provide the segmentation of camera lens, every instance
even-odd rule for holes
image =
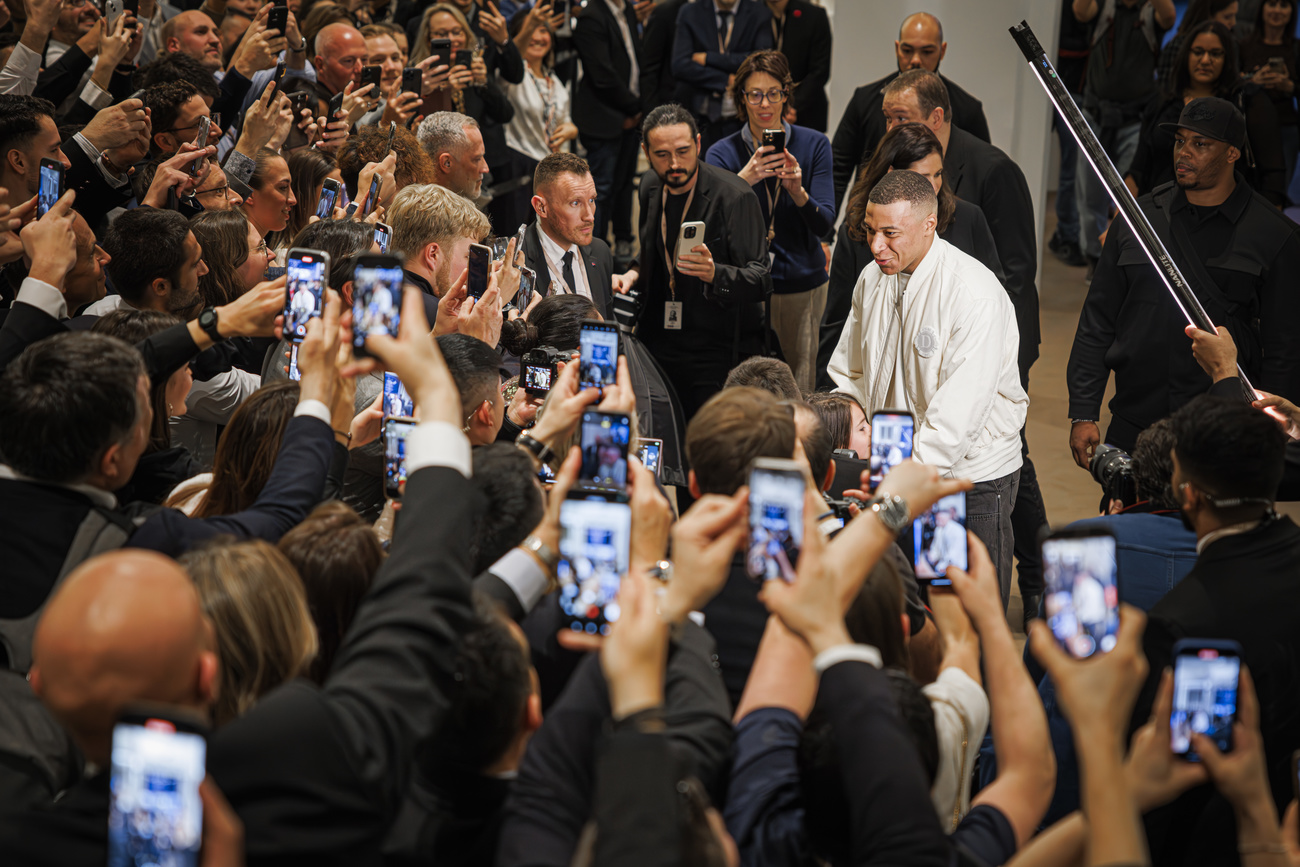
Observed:
[[[688,227],[685,232],[685,238],[694,238],[696,234],[696,227]]]

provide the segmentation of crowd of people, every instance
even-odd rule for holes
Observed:
[[[1025,438],[1030,372],[1039,354],[1039,234],[1026,175],[991,139],[977,80],[960,85],[938,72],[949,45],[934,14],[909,14],[893,39],[851,33],[897,69],[855,90],[834,130],[829,115],[832,19],[816,0],[10,0],[0,6],[0,863],[22,865],[268,864],[681,865],[1300,865],[1300,607],[1300,529],[1273,506],[1300,493],[1300,304],[1285,287],[1300,268],[1300,236],[1286,209],[1299,201],[1294,0],[1143,0],[1063,0],[1058,72],[1218,331],[1186,325],[1140,237],[1108,211],[1107,192],[1062,121],[1056,230],[1046,247],[1090,281],[1067,368],[1071,456],[1100,483],[1100,517],[1052,529]],[[1237,683],[1189,687],[1172,673],[1189,648],[1240,659]],[[1073,562],[1044,564],[1045,539],[1107,538]],[[1110,429],[1097,427],[1113,373]]]

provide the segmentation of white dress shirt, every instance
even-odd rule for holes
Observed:
[[[578,294],[589,299],[593,299],[584,264],[581,260],[583,250],[575,244],[563,248],[547,234],[539,221],[537,225],[537,231],[552,280],[555,285],[556,293],[565,294]],[[565,287],[563,276],[563,256],[570,251],[574,254],[572,268],[576,286]]]

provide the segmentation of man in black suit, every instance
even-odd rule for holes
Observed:
[[[78,529],[91,520],[121,528],[115,545],[150,549],[176,557],[204,539],[223,534],[274,541],[303,518],[322,496],[333,442],[327,405],[333,394],[333,366],[308,360],[299,403],[272,474],[256,502],[246,511],[224,517],[192,519],[173,509],[146,510],[117,502],[113,493],[128,482],[147,444],[153,416],[148,389],[150,367],[139,351],[120,341],[96,334],[61,333],[58,318],[32,304],[32,297],[21,294],[4,328],[8,333],[28,318],[50,322],[49,338],[32,345],[5,368],[1,391],[0,448],[7,462],[0,466],[0,504],[11,519],[0,524],[0,549],[7,551],[7,580],[0,595],[0,617],[14,620],[34,616],[64,569]],[[249,293],[249,300],[213,310],[218,338],[270,328],[269,319],[251,304],[266,293]],[[214,341],[198,320],[174,329],[188,345],[157,374],[169,374]],[[10,664],[15,667],[28,649],[10,646]]]
[[[642,256],[635,281],[640,287],[641,304],[637,334],[668,375],[688,419],[708,398],[721,389],[731,368],[748,356],[761,353],[765,328],[762,304],[771,294],[766,231],[759,202],[751,187],[735,175],[700,160],[700,139],[693,116],[679,105],[671,104],[650,111],[643,124],[643,145],[651,167],[640,182]],[[676,257],[679,231],[686,222],[703,222],[701,242]]]
[[[587,162],[575,154],[560,152],[544,157],[534,172],[532,204],[538,218],[525,232],[523,245],[527,265],[537,274],[537,290],[544,296],[555,294],[577,294],[589,298],[606,321],[613,318],[613,291],[624,292],[631,278],[628,274],[614,275],[612,254],[608,245],[594,230],[598,196],[597,186]]]
[[[882,95],[884,88],[901,74],[910,70],[921,69],[936,73],[947,49],[940,22],[929,13],[915,13],[904,20],[895,47],[898,71],[856,89],[846,108],[832,140],[835,204],[841,204],[856,169],[871,156],[887,129],[882,109]],[[947,89],[952,109],[948,116],[961,129],[985,142],[991,141],[981,102],[945,77],[940,76]]]
[[[765,5],[747,0],[701,0],[684,6],[679,10],[672,59],[672,72],[676,80],[676,101],[693,113],[702,136],[701,152],[706,153],[713,143],[740,129],[742,122],[729,93],[731,78],[748,55],[756,50],[773,48],[770,14]]]
[[[772,17],[773,47],[786,56],[795,86],[789,98],[786,121],[823,132],[828,128],[828,101],[825,89],[830,76],[832,53],[832,33],[826,10],[805,0],[765,0]]]
[[[594,237],[605,242],[612,219],[616,240],[628,244],[628,255],[633,235],[631,219],[631,199],[637,159],[637,130],[642,114],[641,68],[643,61],[637,17],[629,0],[592,0],[578,17],[573,29],[573,45],[582,63],[583,75],[573,99],[572,119],[579,128],[597,191]]]
[[[642,34],[642,51],[644,65],[641,71],[642,101],[645,111],[672,102],[677,84],[672,69],[672,54],[677,25],[677,17],[681,8],[689,0],[658,0],[644,26]]]
[[[1238,395],[1230,399],[1203,394],[1186,404],[1172,416],[1174,439],[1172,485],[1185,521],[1197,532],[1198,561],[1186,577],[1150,610],[1142,644],[1151,670],[1133,713],[1132,729],[1147,721],[1163,668],[1173,663],[1172,644],[1182,638],[1232,639],[1240,643],[1259,699],[1261,729],[1273,798],[1280,816],[1293,796],[1289,757],[1300,742],[1300,663],[1300,606],[1295,595],[1300,572],[1300,530],[1290,518],[1277,516],[1272,507],[1283,471],[1286,436],[1271,418],[1246,404]],[[1154,864],[1233,864],[1238,860],[1232,807],[1209,786],[1200,786],[1147,817],[1148,835]],[[1223,380],[1228,385],[1240,391],[1235,380]]]
[[[481,502],[470,482],[470,446],[460,430],[460,399],[422,318],[417,296],[407,292],[401,338],[369,347],[409,390],[422,419],[407,441],[408,476],[403,511],[390,553],[358,611],[323,687],[298,678],[261,697],[256,706],[209,737],[207,769],[243,821],[248,864],[377,864],[383,838],[404,795],[417,748],[443,720],[454,684],[456,649],[471,620],[469,546],[463,544],[482,515]],[[0,804],[0,848],[15,864],[106,864],[109,752],[113,719],[124,704],[135,701],[163,702],[203,712],[213,699],[218,666],[211,634],[188,576],[173,564],[149,554],[124,552],[91,561],[56,593],[37,632],[32,688],[100,770],[51,808],[15,815]],[[100,687],[83,689],[90,676]]]
[[[1037,239],[1032,200],[1024,173],[1006,153],[953,124],[949,90],[938,73],[915,70],[903,73],[882,92],[883,115],[887,130],[900,123],[919,121],[932,128],[944,149],[944,175],[956,196],[981,208],[988,222],[1002,267],[1002,282],[1014,305],[1019,335],[1018,365],[1022,387],[1028,392],[1029,370],[1039,355],[1040,333],[1037,282]],[[1041,565],[1037,549],[1037,534],[1046,521],[1045,509],[1022,429],[1022,465],[1019,489],[1012,517],[1020,589],[1028,610],[1037,610],[1036,600],[1042,593]]]

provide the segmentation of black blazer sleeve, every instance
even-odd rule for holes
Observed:
[[[528,613],[512,588],[504,580],[488,570],[481,573],[473,579],[473,587],[475,591],[483,594],[497,602],[507,616],[516,623],[520,622]]]
[[[595,792],[593,817],[597,831],[593,864],[626,867],[677,867],[681,862],[681,837],[675,764],[668,740],[663,734],[620,729],[609,736],[596,766]]]
[[[573,30],[573,44],[582,62],[584,82],[599,101],[619,111],[626,117],[635,116],[641,109],[641,98],[630,90],[627,77],[618,75],[612,56],[614,51],[624,52],[622,37],[606,9],[589,9],[578,18]]]
[[[64,142],[63,151],[71,164],[65,179],[67,188],[77,191],[73,208],[82,215],[93,229],[100,227],[110,211],[126,204],[133,195],[130,184],[114,187],[110,186],[95,164],[75,141]]]
[[[300,523],[321,500],[335,440],[330,426],[316,418],[302,416],[293,418],[288,425],[272,472],[256,501],[247,510],[231,515],[193,520],[175,509],[165,509],[152,515],[143,522],[128,541],[127,546],[155,550],[176,558],[200,542],[218,535],[229,534],[241,538],[259,538],[275,544],[289,529]]]
[[[490,76],[493,70],[498,71],[504,80],[513,84],[520,84],[524,78],[524,63],[516,45],[513,40],[509,40],[504,47],[498,46],[489,39],[484,39],[489,45],[486,54],[486,65]]]
[[[719,223],[724,227],[726,243],[723,256],[715,255],[715,274],[711,289],[705,293],[726,304],[740,304],[761,302],[771,294],[771,280],[768,261],[767,227],[756,194],[747,186],[742,190],[729,185],[720,190],[721,216],[716,219],[706,218],[707,232],[715,232]]]
[[[4,369],[30,345],[45,338],[68,330],[63,323],[35,306],[21,302],[16,302],[11,306],[0,330],[0,370]]]
[[[831,666],[821,677],[816,704],[826,712],[840,761],[842,782],[849,809],[851,860],[852,865],[948,865],[950,848],[930,801],[929,790],[918,757],[891,694],[884,674],[865,662],[847,661]]]
[[[860,87],[853,95],[845,109],[832,140],[833,177],[836,212],[840,212],[853,174],[864,157],[863,151],[865,144],[865,106],[871,102],[870,96]]]
[[[220,94],[214,99],[212,111],[221,114],[222,119],[228,124],[232,121],[238,126],[242,127],[243,114],[240,110],[252,83],[240,73],[231,68],[226,74],[220,83]]]
[[[219,730],[210,743],[209,768],[245,824],[249,859],[255,863],[371,864],[407,790],[417,749],[439,726],[454,688],[457,646],[471,622],[469,547],[462,543],[482,514],[481,498],[468,479],[449,467],[428,467],[411,474],[390,553],[355,616],[324,686],[319,689],[298,679],[266,695],[248,713]]]
[[[33,95],[49,100],[57,106],[73,93],[86,71],[90,68],[91,59],[75,44],[68,48],[58,60],[39,73]]]
[[[136,345],[145,359],[146,369],[151,379],[168,376],[197,356],[202,356],[190,333],[186,324],[180,323],[148,337]]]
[[[852,306],[853,293],[857,280],[866,264],[862,257],[870,254],[849,236],[846,222],[841,224],[832,256],[826,304],[820,329],[817,363],[817,388],[822,389],[832,389],[836,386],[827,373],[827,367],[836,347]]]
[[[808,68],[803,79],[797,82],[791,100],[798,114],[798,124],[811,127],[817,119],[825,123],[826,101],[825,87],[830,79],[833,35],[825,9],[813,6],[811,11],[804,10],[806,14],[815,19],[814,25],[804,39],[811,45]],[[821,117],[812,117],[813,113]]]

